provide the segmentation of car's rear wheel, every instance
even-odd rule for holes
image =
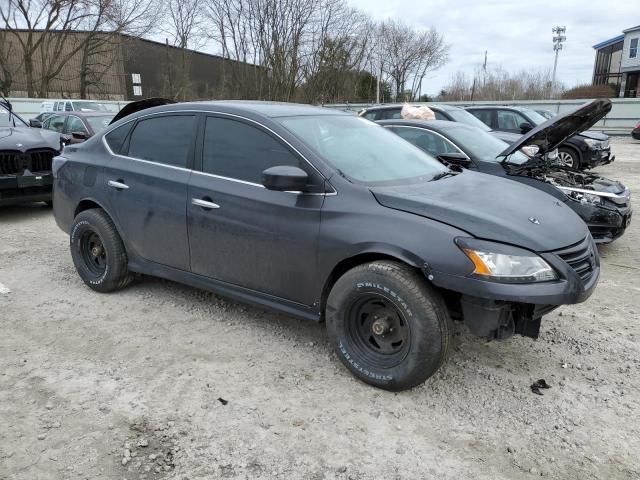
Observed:
[[[132,278],[127,266],[127,257],[123,243],[112,221],[102,209],[91,209],[80,213],[75,219],[70,236],[70,246],[72,258],[78,273],[87,286],[99,292],[108,292],[123,288],[129,284]]]
[[[450,320],[441,295],[428,285],[421,273],[402,263],[390,261],[379,261],[358,266],[345,273],[334,285],[327,300],[326,317],[328,334],[339,358],[356,377],[374,386],[389,390],[401,390],[411,388],[423,382],[437,371],[446,357],[450,342]]]
[[[573,150],[569,148],[560,148],[558,151],[558,164],[566,167],[575,169],[579,169],[580,164],[578,154]]]

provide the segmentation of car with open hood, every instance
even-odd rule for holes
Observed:
[[[52,132],[30,127],[24,120],[13,111],[11,103],[3,98],[0,102],[0,206],[23,203],[40,202],[50,203],[52,199],[52,185],[53,179],[51,170],[53,157],[58,154],[61,148],[59,135]]]
[[[468,170],[456,172],[388,130],[365,119],[333,110],[302,105],[265,102],[224,101],[166,104],[144,109],[144,102],[129,106],[130,115],[122,115],[110,127],[83,143],[69,146],[54,161],[54,213],[57,224],[70,235],[70,253],[79,275],[89,288],[105,293],[127,287],[135,272],[162,277],[314,321],[326,321],[327,333],[339,359],[357,377],[380,388],[400,390],[420,384],[440,367],[451,345],[451,318],[462,321],[478,336],[502,339],[515,334],[537,337],[542,316],[558,306],[585,301],[597,285],[600,270],[598,253],[586,226],[566,204],[529,186]]]
[[[575,169],[582,170],[608,164],[614,161],[615,157],[612,153],[608,134],[586,129],[582,130],[575,130],[573,135],[567,137],[558,146],[558,162],[565,166]],[[554,123],[557,117],[549,118],[532,109],[516,106],[479,105],[466,107],[466,110],[475,116],[493,130],[516,134],[525,134],[537,127],[546,128],[547,125]]]
[[[632,212],[629,189],[619,182],[586,172],[581,172],[568,168],[546,158],[546,154],[556,148],[577,131],[587,128],[608,113],[611,107],[611,101],[604,99],[591,102],[573,111],[554,117],[552,122],[535,128],[510,146],[479,129],[457,123],[437,121],[392,120],[379,122],[416,146],[445,162],[476,171],[506,178],[535,187],[552,195],[573,209],[587,224],[596,242],[601,243],[611,242],[623,234],[631,220]]]

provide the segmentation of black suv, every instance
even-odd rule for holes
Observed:
[[[582,170],[614,162],[615,156],[611,154],[611,150],[608,136],[602,133],[593,131],[584,131],[569,138],[559,146],[557,158],[555,162],[559,165]],[[519,134],[524,134],[536,127],[547,122],[552,123],[554,119],[548,119],[534,110],[522,107],[510,106],[492,106],[485,105],[466,107],[466,110],[475,116],[493,130]]]
[[[455,172],[388,130],[365,119],[332,110],[300,105],[259,102],[205,102],[167,105],[132,112],[82,144],[68,146],[54,161],[54,215],[59,226],[70,235],[71,256],[80,276],[89,287],[103,293],[126,287],[135,272],[163,277],[315,321],[326,320],[328,334],[339,358],[358,378],[384,389],[399,390],[420,384],[440,367],[450,346],[450,318],[463,320],[474,333],[491,338],[506,338],[516,333],[536,338],[542,315],[563,304],[585,301],[599,280],[599,256],[586,226],[570,208],[543,192],[505,179],[469,171]]]
[[[53,157],[58,154],[61,148],[59,135],[36,128],[32,128],[20,117],[13,112],[11,104],[3,99],[0,103],[0,206],[33,202],[45,202],[50,203],[52,199],[52,185],[53,179],[51,171]]]

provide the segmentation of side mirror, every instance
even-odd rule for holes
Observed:
[[[88,138],[88,134],[85,132],[80,131],[76,131],[71,133],[72,137],[77,140],[85,140]]]
[[[437,156],[438,160],[445,164],[449,164],[456,165],[462,167],[468,167],[471,163],[471,159],[464,154],[459,152],[452,152],[450,153],[443,153]]]
[[[304,191],[309,180],[308,175],[305,171],[297,167],[289,166],[274,166],[263,171],[263,179],[262,183],[267,190],[282,191]]]
[[[519,125],[519,129],[520,128],[522,134],[524,134],[528,132],[533,129],[533,125],[527,122],[524,122]]]
[[[42,128],[42,122],[36,119],[30,119],[29,122],[30,127],[37,128]]]

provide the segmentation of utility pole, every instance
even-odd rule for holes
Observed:
[[[556,89],[556,75],[558,59],[559,51],[562,50],[562,43],[567,40],[565,35],[566,31],[566,26],[557,26],[552,28],[553,38],[553,48],[555,52],[555,57],[551,85],[550,98],[552,98]]]

